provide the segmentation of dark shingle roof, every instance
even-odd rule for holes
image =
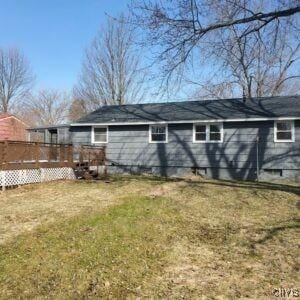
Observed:
[[[56,129],[65,127],[69,127],[71,125],[67,124],[59,124],[55,125],[44,125],[33,127],[27,128],[27,130],[37,130],[42,129],[40,130],[45,129]]]
[[[248,99],[244,102],[240,99],[211,100],[178,102],[156,103],[114,106],[104,106],[77,121],[76,123],[84,123],[88,124],[93,123],[130,123],[146,122],[172,121],[190,121],[195,120],[199,121],[212,120],[226,120],[260,118],[295,117],[300,119],[300,96],[283,96],[277,97],[254,98]]]

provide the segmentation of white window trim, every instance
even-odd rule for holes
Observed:
[[[151,124],[153,125],[149,125],[149,143],[168,143],[168,124]],[[166,129],[166,140],[164,141],[152,141],[152,129],[151,131],[152,126],[164,126]]]
[[[274,142],[279,143],[284,142],[282,143],[291,142],[295,142],[295,121],[293,120],[283,120],[279,121],[274,121]],[[277,136],[277,123],[281,123],[279,122],[287,122],[291,123],[291,139],[285,140],[279,139],[278,141]]]
[[[108,126],[92,126],[91,129],[91,144],[107,144],[108,142]],[[94,129],[95,128],[106,128],[106,141],[104,142],[96,142],[95,139],[94,132],[95,134]]]
[[[223,134],[224,136],[223,123],[221,122],[217,122],[219,123],[194,123],[193,126],[193,143],[223,143]],[[221,139],[220,141],[211,141],[209,138],[209,126],[211,125],[221,125],[220,131]],[[204,125],[206,128],[206,140],[204,141],[200,141],[196,140],[196,126],[198,125]]]

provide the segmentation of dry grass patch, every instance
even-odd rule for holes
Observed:
[[[37,231],[27,233],[9,244],[0,248],[0,295],[11,299],[45,297],[64,299],[76,299],[99,297],[110,297],[121,299],[127,296],[135,296],[142,295],[142,287],[147,279],[160,272],[161,267],[167,252],[169,239],[175,234],[177,216],[170,201],[162,198],[153,200],[146,197],[130,197],[121,204],[114,206],[101,213],[85,214],[69,220],[46,226],[40,226]]]
[[[32,198],[49,188],[55,196],[50,198],[53,203],[43,209],[52,211],[49,215],[32,205],[30,214],[53,216],[53,221],[44,223],[39,216],[40,226],[0,246],[0,295],[4,298],[119,298],[217,299],[254,298],[270,298],[273,289],[280,287],[297,287],[299,267],[299,187],[290,185],[188,179],[175,181],[148,177],[110,177],[109,183],[99,182],[92,183],[78,182],[58,183],[45,186],[35,186],[8,192],[14,195],[23,192],[25,197]],[[62,195],[68,195],[66,203],[56,208]],[[57,212],[65,210],[70,212],[56,216]]]
[[[83,212],[94,212],[122,202],[122,198],[127,197],[128,194],[142,194],[153,185],[157,184],[157,181],[151,180],[142,182],[133,177],[125,181],[117,177],[113,179],[102,181],[61,181],[23,186],[19,188],[0,193],[0,244],[9,239],[23,232],[34,229],[38,225],[54,222],[60,219],[77,215]]]
[[[191,298],[196,299],[208,296],[214,298],[269,298],[272,294],[272,290],[277,287],[298,287],[299,257],[299,231],[300,227],[299,198],[300,191],[299,187],[264,183],[259,184],[218,181],[196,181],[190,180],[181,183],[175,188],[174,183],[167,183],[154,190],[164,191],[160,195],[173,199],[174,203],[183,206],[180,210],[181,222],[177,234],[182,237],[173,246],[169,258],[168,266],[156,282],[161,297],[178,298]]]

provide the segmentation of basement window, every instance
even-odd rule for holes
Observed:
[[[294,142],[295,140],[295,130],[294,121],[276,121],[274,124],[274,141],[277,142]]]
[[[197,175],[206,175],[207,173],[207,168],[205,167],[193,167],[191,168],[192,174]]]
[[[278,177],[282,177],[283,173],[282,175],[282,169],[264,169],[264,173],[265,173],[269,175]]]

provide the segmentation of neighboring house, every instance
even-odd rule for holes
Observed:
[[[261,178],[274,177],[296,179],[300,179],[300,96],[287,96],[283,97],[253,98],[245,100],[237,99],[161,103],[113,106],[104,106],[69,126],[69,139],[74,144],[85,144],[106,145],[107,165],[109,173],[124,172],[147,173],[166,176],[180,176],[191,173],[202,174],[216,178],[249,179],[256,179],[258,171]]]
[[[71,143],[69,128],[71,126],[64,124],[61,125],[45,126],[36,127],[32,128],[28,128],[29,136],[29,141],[36,142],[50,143],[57,144],[57,143],[66,144]]]
[[[15,116],[11,114],[7,113],[2,113],[4,114],[0,114],[0,140],[6,140],[23,141],[27,141],[28,134],[27,130],[26,130],[28,126],[25,123]]]

